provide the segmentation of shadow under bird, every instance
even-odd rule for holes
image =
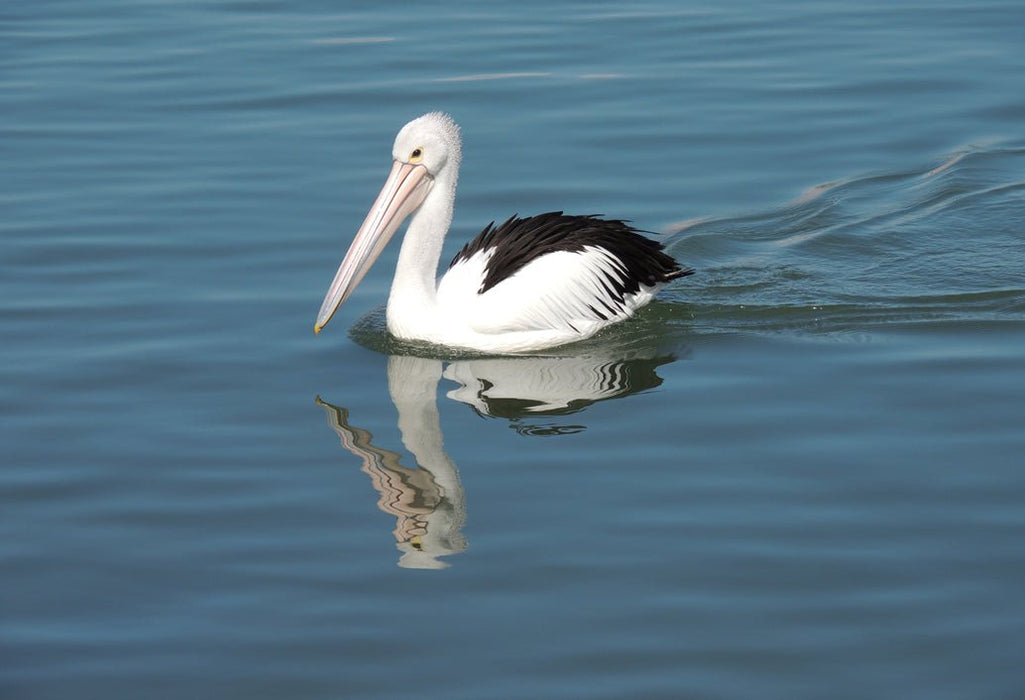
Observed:
[[[493,221],[458,253],[439,282],[436,276],[444,239],[451,223],[461,155],[460,128],[448,115],[434,111],[412,121],[402,128],[394,141],[392,171],[349,248],[326,295],[314,326],[318,334],[356,287],[406,218],[411,217],[400,251],[386,311],[388,331],[397,338],[494,353],[529,352],[585,339],[607,326],[629,318],[669,281],[693,273],[664,252],[661,244],[642,235],[624,221],[552,212],[524,218],[512,217],[496,227]]]

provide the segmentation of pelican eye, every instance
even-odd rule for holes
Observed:
[[[423,147],[416,147],[410,154],[409,162],[415,164],[421,162],[423,157]]]

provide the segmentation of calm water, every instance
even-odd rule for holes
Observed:
[[[61,1],[7,4],[0,12],[0,267],[1,555],[0,694],[5,698],[1016,698],[1025,696],[1025,223],[1025,7],[1020,3],[572,3],[353,5],[326,3]],[[698,269],[633,321],[580,346],[529,358],[441,357],[389,340],[380,321],[396,251],[392,248],[321,337],[311,325],[339,259],[388,170],[392,136],[405,121],[431,109],[449,110],[464,127],[465,161],[448,255],[490,220],[553,209],[613,215],[662,234],[672,254]]]

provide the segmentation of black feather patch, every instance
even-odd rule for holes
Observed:
[[[591,215],[567,215],[562,212],[551,212],[525,218],[512,217],[497,227],[492,223],[457,253],[449,267],[480,252],[493,249],[479,293],[484,293],[541,256],[557,251],[580,252],[587,246],[602,248],[622,264],[625,274],[621,277],[608,277],[610,296],[621,302],[623,296],[637,292],[642,285],[651,286],[692,274],[694,270],[681,266],[663,250],[662,244],[647,238],[622,220],[606,219]]]

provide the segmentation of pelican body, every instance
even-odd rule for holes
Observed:
[[[669,281],[693,273],[663,252],[661,244],[645,237],[623,221],[553,212],[525,218],[512,217],[497,227],[493,221],[457,254],[439,282],[436,277],[444,239],[451,223],[461,155],[460,129],[448,115],[434,111],[408,123],[395,138],[391,173],[350,246],[322,304],[314,329],[318,333],[360,282],[406,217],[410,222],[401,247],[386,312],[388,331],[397,338],[492,353],[513,353],[539,350],[588,338],[606,326],[629,318]]]

